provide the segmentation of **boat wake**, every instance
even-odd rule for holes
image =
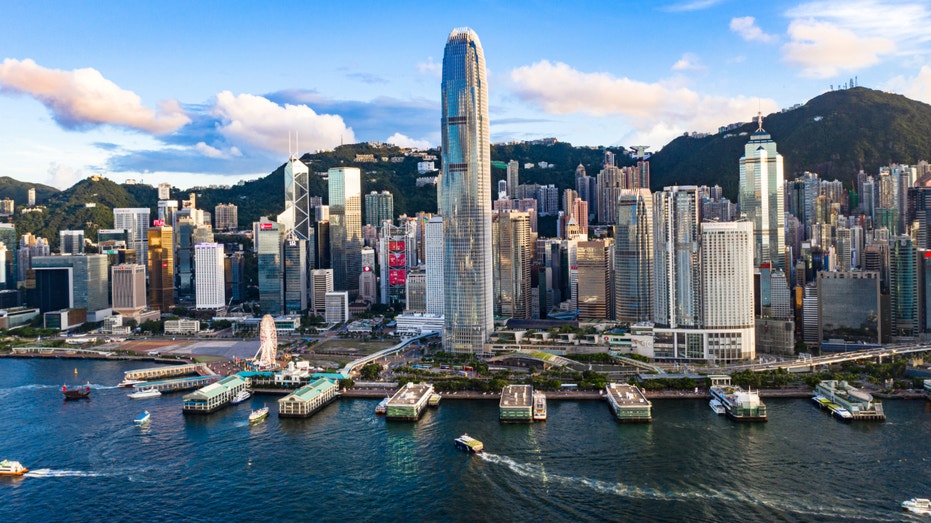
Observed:
[[[100,473],[94,472],[70,470],[57,470],[45,468],[46,469],[36,469],[28,472],[23,476],[33,478],[49,478],[72,477],[99,477],[105,475]]]
[[[521,476],[549,483],[554,483],[566,488],[576,488],[580,485],[599,493],[615,495],[635,499],[673,501],[693,501],[698,499],[746,503],[761,505],[773,511],[799,515],[829,517],[837,519],[859,519],[864,515],[855,508],[826,507],[818,505],[808,505],[803,503],[787,504],[784,499],[769,499],[756,493],[722,490],[696,485],[697,490],[681,491],[643,487],[616,482],[573,476],[566,476],[549,472],[541,465],[530,463],[520,463],[508,457],[486,452],[476,455],[486,462],[503,465],[515,473]],[[896,521],[872,513],[871,518],[876,521]]]

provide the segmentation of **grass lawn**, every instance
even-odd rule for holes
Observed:
[[[353,339],[341,339],[337,338],[326,341],[313,346],[313,350],[317,352],[334,351],[345,351],[360,355],[367,355],[396,345],[398,341],[364,341]]]
[[[197,363],[204,363],[214,361],[226,361],[228,358],[217,356],[205,355],[207,356],[199,356],[193,359]]]

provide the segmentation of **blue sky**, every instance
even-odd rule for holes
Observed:
[[[178,187],[229,183],[266,174],[288,159],[288,132],[298,132],[301,153],[331,148],[342,142],[381,141],[406,146],[433,146],[439,142],[440,65],[446,38],[454,27],[472,26],[482,40],[488,72],[492,140],[496,142],[553,136],[576,145],[650,145],[654,151],[684,131],[714,132],[720,124],[749,120],[759,110],[769,113],[810,99],[857,76],[859,84],[931,103],[930,2],[862,0],[812,2],[697,0],[658,2],[505,2],[477,0],[455,4],[442,2],[78,2],[34,3],[0,1],[0,174],[63,188],[96,173],[121,182],[129,177],[153,184],[166,181]]]

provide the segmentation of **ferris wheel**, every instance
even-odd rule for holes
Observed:
[[[265,314],[262,319],[259,332],[260,344],[259,348],[254,358],[257,365],[267,367],[272,367],[276,364],[277,354],[277,332],[274,320],[270,314]]]

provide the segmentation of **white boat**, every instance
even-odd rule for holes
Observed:
[[[533,413],[532,417],[534,421],[546,421],[547,417],[547,407],[546,396],[541,392],[534,392],[532,397],[533,399]]]
[[[140,384],[146,383],[146,381],[144,380],[125,379],[119,383],[117,387],[129,387],[134,386]]]
[[[26,468],[20,463],[16,461],[2,460],[0,463],[0,476],[20,476],[28,472],[28,469]]]
[[[464,434],[454,440],[456,447],[470,453],[481,453],[484,449],[482,442],[467,435],[468,434]]]
[[[230,402],[231,405],[235,405],[243,402],[249,399],[252,394],[248,390],[244,389],[239,391],[236,395]]]
[[[132,399],[146,399],[153,398],[161,396],[161,392],[154,388],[150,388],[148,389],[143,389],[127,395]]]
[[[375,410],[375,415],[386,415],[387,409],[387,404],[391,397],[386,397],[376,405]]]
[[[250,424],[259,422],[267,418],[270,409],[266,406],[262,407],[262,408],[252,411],[248,419]]]
[[[901,503],[902,509],[916,514],[931,514],[931,500],[924,498],[912,498]]]
[[[722,403],[718,400],[713,398],[709,402],[710,407],[716,414],[720,415],[724,415],[726,412],[726,410]]]
[[[144,411],[143,413],[138,416],[134,419],[134,423],[137,425],[142,425],[148,423],[150,419],[150,414],[148,411]]]

